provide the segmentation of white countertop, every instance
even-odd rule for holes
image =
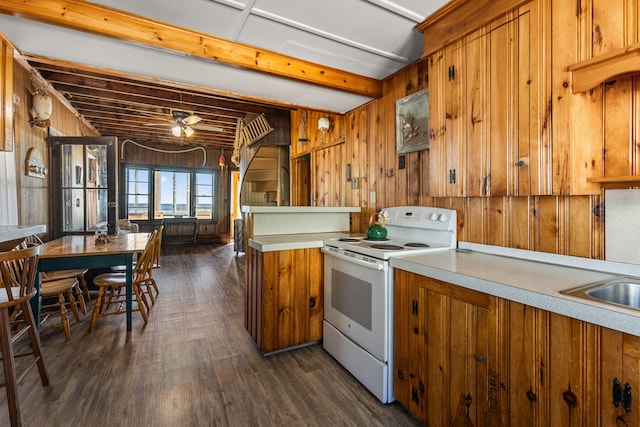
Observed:
[[[455,250],[398,257],[393,257],[390,262],[392,267],[455,284],[462,287],[475,290],[616,330],[640,336],[640,311],[581,298],[560,293],[562,291],[604,280],[612,279],[621,275],[640,277],[640,265],[627,264],[551,254],[460,242],[459,247],[471,252],[460,252]]]
[[[25,237],[46,232],[46,225],[42,224],[40,225],[0,225],[0,242],[6,242],[19,239],[25,238]]]
[[[361,207],[323,207],[301,206],[242,206],[242,212],[249,213],[265,213],[269,214],[271,213],[275,214],[284,213],[342,213],[361,212]]]
[[[252,239],[249,239],[249,246],[262,252],[311,248],[321,248],[325,239],[345,237],[350,235],[346,232],[339,232],[337,233],[320,233],[298,234],[272,235],[266,235],[256,236]]]

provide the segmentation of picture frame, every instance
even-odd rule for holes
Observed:
[[[397,154],[401,154],[429,149],[429,115],[428,88],[407,96],[396,101],[396,140]]]

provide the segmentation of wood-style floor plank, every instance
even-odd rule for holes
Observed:
[[[272,426],[420,426],[419,422],[396,403],[383,405],[318,345],[311,346],[266,357],[261,356],[243,325],[244,283],[244,256],[236,258],[231,245],[200,245],[196,247],[170,247],[165,250],[155,274],[161,292],[149,314],[149,321],[145,328],[138,313],[134,313],[133,331],[127,335],[124,316],[112,316],[98,319],[94,332],[88,333],[90,314],[83,316],[80,323],[71,320],[71,339],[66,341],[61,328],[42,332],[43,350],[51,382],[50,387],[42,388],[36,369],[32,370],[18,387],[23,424],[29,426]],[[8,412],[4,388],[0,390],[0,426],[8,425]]]

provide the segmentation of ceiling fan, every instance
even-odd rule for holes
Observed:
[[[171,110],[172,120],[167,119],[168,124],[171,124],[171,131],[174,136],[181,137],[183,134],[187,137],[191,137],[195,132],[194,128],[202,119],[194,113],[192,113],[180,110]],[[222,128],[216,126],[198,125],[197,128],[203,130],[207,130],[217,132],[223,132]],[[144,125],[153,126],[164,125],[166,124],[154,123],[148,123]]]

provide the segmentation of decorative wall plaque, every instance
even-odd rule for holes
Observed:
[[[45,166],[44,159],[41,152],[36,148],[34,147],[29,149],[26,160],[26,175],[32,177],[44,179],[48,171],[47,167]]]

